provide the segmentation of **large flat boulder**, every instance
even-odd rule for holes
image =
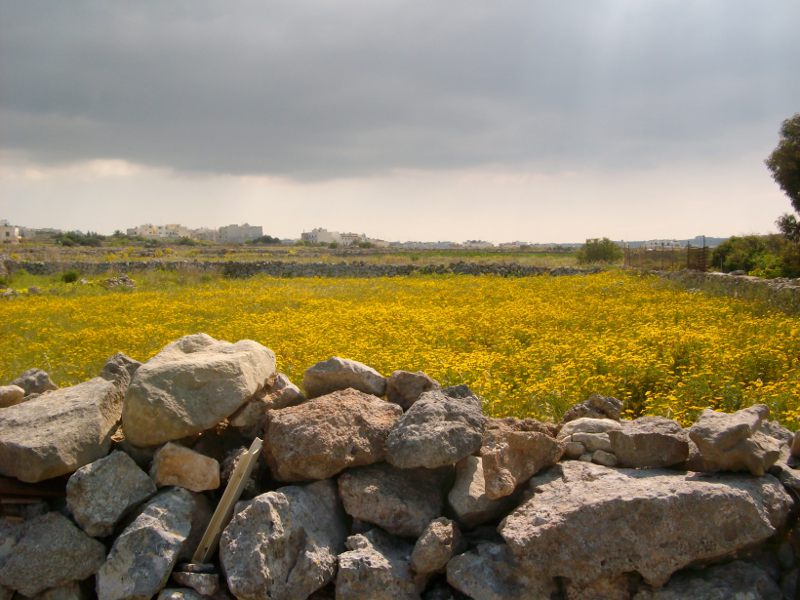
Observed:
[[[443,473],[421,469],[411,470],[398,469],[387,464],[381,463],[346,471],[339,477],[338,484],[345,511],[354,518],[376,525],[395,535],[417,538],[423,533],[431,520],[441,516],[443,507]]]
[[[598,579],[636,571],[651,585],[662,586],[674,572],[697,561],[718,560],[767,540],[785,523],[792,501],[776,478],[727,475],[702,476],[692,473],[679,473],[663,470],[616,470],[585,462],[567,461],[531,479],[531,497],[505,518],[498,529],[513,554],[520,560],[553,577],[562,577],[581,587]]]
[[[386,378],[372,368],[364,364],[353,360],[333,357],[327,360],[319,362],[305,371],[303,376],[302,385],[308,398],[313,398],[331,393],[335,391],[351,388],[376,396],[381,397],[386,393]]]
[[[115,527],[122,517],[138,505],[156,493],[156,486],[150,477],[124,452],[114,451],[109,455],[78,469],[67,482],[66,491],[67,506],[78,524],[83,528],[86,533],[94,537],[105,537],[112,534]]]
[[[98,377],[74,386],[46,392],[36,398],[0,411],[0,473],[28,482],[36,482],[71,473],[83,466],[107,455],[111,446],[111,437],[119,421],[122,408],[122,393],[114,383]]]
[[[233,413],[268,384],[275,375],[275,357],[272,351],[252,340],[243,340],[233,343],[218,341],[205,334],[196,334],[184,337],[164,347],[159,353],[136,370],[126,395],[122,418],[126,439],[135,446],[154,446],[201,432],[212,427]]]
[[[6,542],[17,541],[13,546],[4,549],[6,555],[0,568],[0,585],[17,591],[24,596],[32,597],[48,589],[85,579],[95,573],[105,559],[105,546],[88,536],[60,513],[50,512],[24,523]]]
[[[180,552],[192,529],[193,514],[197,507],[191,493],[181,488],[172,488],[153,497],[138,515],[115,540],[105,562],[100,568],[96,577],[96,592],[99,600],[149,600],[165,587],[170,574],[178,560]]]
[[[405,541],[392,537],[377,529],[373,529],[364,534],[358,534],[347,538],[347,551],[339,555],[339,566],[336,582],[336,600],[417,600],[421,598],[420,593],[424,587],[424,578],[416,577],[411,568],[411,558],[412,546]]]
[[[352,388],[331,393],[296,406],[270,412],[265,441],[265,458],[274,476],[283,481],[321,480],[334,476],[346,468],[370,464],[385,460],[385,441],[390,431],[402,413],[401,407]]]
[[[699,470],[715,472],[720,471],[748,471],[754,475],[761,476],[777,461],[780,455],[780,442],[760,430],[769,415],[769,409],[766,405],[760,404],[743,409],[731,414],[718,412],[708,409],[704,410],[697,422],[688,429],[689,436],[696,445],[700,455]]]
[[[386,440],[387,462],[397,467],[406,469],[421,467],[432,469],[455,464],[461,459],[478,451],[481,445],[483,432],[488,419],[482,414],[481,401],[473,396],[461,398],[452,398],[438,389],[423,393],[418,399],[398,421]]]
[[[332,481],[326,480],[303,486],[288,486],[261,495],[248,502],[239,503],[231,521],[222,533],[220,544],[220,559],[230,591],[240,600],[292,600],[306,598],[333,580],[336,573],[337,555],[343,551],[347,533],[344,516]]]
[[[611,430],[607,433],[611,446],[610,450],[616,457],[618,466],[634,468],[652,468],[667,467],[684,463],[689,458],[689,444],[688,435],[676,421],[658,416],[646,416],[634,420],[621,422],[621,429]]]

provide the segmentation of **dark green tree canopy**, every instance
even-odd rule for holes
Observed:
[[[790,199],[795,210],[800,213],[800,112],[782,122],[780,133],[780,139],[778,145],[766,160],[767,165],[771,171],[773,178]]]

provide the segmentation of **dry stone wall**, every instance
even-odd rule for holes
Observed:
[[[228,343],[199,333],[171,343],[145,365],[118,353],[95,380],[59,390],[43,371],[29,370],[13,383],[16,401],[0,411],[0,487],[15,498],[0,518],[0,598],[285,600],[304,599],[546,599],[797,598],[800,533],[796,521],[800,476],[800,437],[771,420],[766,407],[757,405],[729,415],[708,410],[689,428],[661,416],[622,420],[622,402],[595,394],[568,411],[560,423],[484,416],[481,400],[465,386],[445,388],[422,372],[395,371],[387,377],[364,364],[336,357],[309,367],[299,387],[279,372],[273,352],[250,340]],[[264,440],[263,452],[230,516],[221,522],[219,544],[207,563],[190,563],[224,491],[257,435]]]

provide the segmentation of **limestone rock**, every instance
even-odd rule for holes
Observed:
[[[121,392],[114,384],[101,378],[95,378],[81,384],[44,393],[36,398],[0,411],[0,473],[28,482],[36,482],[69,473],[108,454],[111,444],[111,437],[119,420],[122,402]]]
[[[229,424],[240,431],[246,438],[264,437],[264,428],[266,424],[268,410],[279,409],[297,405],[305,401],[305,396],[299,388],[291,382],[285,374],[279,373],[273,383],[265,391],[249,401],[229,417]]]
[[[437,381],[431,378],[421,371],[413,372],[399,370],[395,370],[387,380],[386,394],[388,401],[398,404],[406,411],[419,397],[423,393],[435,389],[439,389],[440,385]]]
[[[48,589],[35,597],[35,600],[90,600],[94,597],[91,591],[91,586],[87,587],[86,582],[81,582],[73,581],[64,585]]]
[[[0,386],[0,408],[4,408],[18,404],[24,401],[25,393],[24,389],[16,385],[8,385],[6,386]]]
[[[105,562],[96,575],[96,592],[99,600],[148,600],[164,587],[178,559],[178,555],[191,530],[194,499],[191,493],[181,488],[174,488],[160,493],[150,500],[141,512],[123,531],[116,539]]]
[[[328,478],[349,467],[365,465],[381,461],[385,458],[385,441],[390,431],[402,413],[402,409],[398,406],[354,389],[348,389],[331,393],[296,406],[270,412],[265,442],[265,458],[276,478],[286,481],[316,480]]]
[[[545,432],[525,430],[526,425],[522,420],[516,425],[512,420],[501,427],[490,420],[490,428],[484,433],[483,442],[480,453],[485,481],[485,496],[492,501],[512,494],[518,485],[525,482],[537,472],[558,462],[564,451],[566,445]],[[515,430],[515,424],[519,429]]]
[[[626,574],[622,574],[610,577],[603,577],[592,582],[586,585],[576,585],[568,581],[565,584],[565,600],[630,600],[631,596],[631,578]]]
[[[380,463],[347,471],[340,476],[338,482],[339,490],[346,512],[356,519],[377,525],[392,534],[408,537],[419,537],[424,531],[430,521],[440,516],[443,508],[442,473],[423,469],[413,470],[398,469],[384,463]]]
[[[591,462],[605,466],[610,467],[617,466],[617,459],[615,455],[609,452],[607,452],[601,449],[598,449],[593,452],[591,456]]]
[[[65,517],[58,513],[50,512],[24,523],[15,535],[19,537],[17,542],[10,550],[0,568],[0,585],[16,590],[21,594],[31,597],[47,589],[64,585],[72,581],[80,581],[94,574],[105,558],[105,547],[99,542],[89,537]]]
[[[275,375],[275,357],[272,351],[251,340],[242,340],[233,344],[216,340],[205,334],[196,334],[184,337],[166,346],[154,357],[138,368],[128,389],[122,417],[126,438],[135,446],[154,446],[201,432],[212,427],[233,413],[270,381]]]
[[[480,457],[468,456],[457,464],[455,482],[448,495],[448,501],[459,522],[469,529],[478,525],[497,518],[509,508],[509,498],[491,499],[487,496],[483,462]]]
[[[572,435],[578,433],[607,433],[613,430],[621,429],[621,424],[615,420],[604,418],[582,417],[563,424],[556,437],[559,439],[570,440]]]
[[[664,588],[653,590],[641,590],[634,596],[634,600],[683,600],[687,599],[722,600],[738,599],[747,600],[769,600],[782,598],[781,590],[765,571],[750,563],[738,560],[727,564],[713,566],[700,570],[688,570],[675,574]]]
[[[327,360],[319,362],[304,372],[302,385],[308,398],[313,398],[331,393],[335,391],[351,388],[376,396],[381,397],[386,393],[386,378],[372,368],[362,363],[352,360],[337,357],[333,357]]]
[[[579,418],[589,417],[590,418],[606,418],[619,421],[621,412],[623,405],[622,401],[612,397],[607,397],[597,394],[592,394],[587,400],[572,407],[565,413],[561,423],[566,423]]]
[[[66,497],[67,505],[74,518],[86,533],[94,537],[105,537],[112,534],[115,526],[126,513],[156,493],[156,486],[147,474],[138,467],[131,457],[120,451],[114,451],[108,456],[81,467],[68,480],[66,488]]]
[[[503,544],[481,543],[473,550],[457,556],[450,560],[447,566],[447,580],[450,585],[474,600],[497,600],[548,599],[558,591],[555,581],[542,574],[520,566],[515,558]]]
[[[684,463],[689,457],[688,435],[676,421],[656,416],[645,416],[632,421],[623,421],[621,429],[608,431],[612,452],[617,458],[617,464],[622,467],[643,468],[667,467]]]
[[[420,467],[431,469],[454,464],[463,458],[476,452],[481,446],[483,431],[487,421],[486,417],[482,414],[480,401],[473,397],[455,399],[447,396],[441,391],[424,392],[420,397],[398,421],[386,440],[387,461],[395,466],[406,469]]]
[[[41,394],[48,391],[57,390],[58,386],[52,382],[47,372],[37,368],[33,368],[27,370],[17,378],[10,382],[11,385],[15,385],[23,389],[26,396],[32,394]]]
[[[101,377],[110,381],[115,381],[127,388],[135,373],[142,363],[122,353],[117,353],[109,358],[105,364],[100,374]]]
[[[415,577],[410,564],[411,545],[396,538],[393,538],[374,528],[365,534],[357,534],[346,539],[348,551],[339,555],[339,566],[336,582],[336,600],[419,600],[424,583]]]
[[[199,593],[195,590],[188,588],[165,588],[159,592],[156,600],[208,600],[208,597]]]
[[[706,409],[695,424],[689,430],[689,437],[696,444],[707,471],[748,471],[756,476],[761,476],[776,462],[780,454],[778,441],[760,431],[761,424],[770,412],[766,405],[755,405],[732,414],[722,413]]]
[[[791,453],[793,457],[800,457],[800,429],[794,435],[791,447]]]
[[[220,560],[231,592],[239,599],[258,600],[285,600],[304,599],[333,580],[336,572],[337,556],[343,550],[347,532],[334,485],[329,479],[304,486],[288,486],[261,495],[246,503],[239,503],[232,520],[223,532],[220,543]]]
[[[214,596],[220,589],[219,575],[215,573],[201,573],[174,571],[171,578],[178,584],[187,587],[204,596]]]
[[[179,486],[195,492],[217,489],[220,485],[220,466],[218,461],[180,445],[172,443],[167,443],[156,452],[151,466],[150,475],[158,487],[171,486]]]
[[[718,560],[768,539],[786,521],[791,500],[777,480],[768,475],[759,479],[733,475],[701,476],[662,470],[616,470],[589,463],[568,460],[531,479],[532,496],[503,520],[498,530],[516,557],[554,577],[564,577],[580,587],[600,578],[636,571],[651,585],[662,586],[672,573],[696,561]]]
[[[460,530],[454,522],[444,517],[441,517],[430,522],[414,546],[411,556],[411,565],[415,572],[423,574],[440,572],[446,567],[447,563],[459,547],[461,540]]]
[[[293,383],[284,373],[278,373],[277,377],[265,393],[264,400],[269,409],[278,409],[299,404],[306,400],[305,396],[298,386]]]

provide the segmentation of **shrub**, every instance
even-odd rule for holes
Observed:
[[[61,281],[65,283],[74,283],[78,280],[80,276],[79,272],[73,269],[66,271],[61,274]]]
[[[610,263],[619,261],[623,255],[622,249],[614,242],[605,237],[601,239],[590,239],[577,251],[577,259],[579,264],[596,263]]]
[[[800,246],[780,235],[774,234],[765,236],[736,236],[732,237],[716,248],[712,253],[711,262],[713,267],[723,272],[728,272],[741,270],[753,275],[767,278],[784,277],[800,277]]]

